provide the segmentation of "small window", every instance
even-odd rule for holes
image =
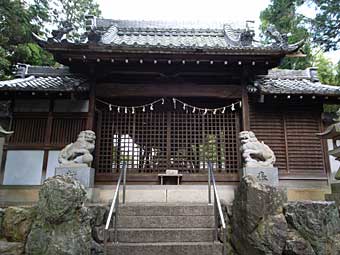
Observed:
[[[42,170],[44,151],[40,150],[9,150],[7,154],[5,166],[5,171],[3,185],[41,185]]]
[[[14,108],[14,112],[49,112],[49,107],[50,101],[48,100],[15,100]]]
[[[54,112],[88,112],[89,105],[89,101],[87,100],[55,100],[54,105]]]

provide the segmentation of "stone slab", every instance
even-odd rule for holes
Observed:
[[[56,168],[55,169],[55,175],[61,175],[70,174],[81,183],[86,187],[84,188],[90,188],[94,187],[95,168],[85,167],[58,167]]]
[[[278,168],[274,167],[245,167],[241,169],[241,175],[240,173],[241,178],[246,175],[252,175],[261,183],[262,183],[273,186],[278,186],[279,184],[278,172]]]

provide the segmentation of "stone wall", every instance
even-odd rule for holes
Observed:
[[[334,202],[316,201],[297,201],[287,202],[286,191],[275,187],[264,185],[259,183],[251,176],[245,176],[242,180],[235,194],[235,199],[232,206],[224,205],[229,229],[229,253],[241,255],[336,255],[340,255],[340,222],[339,211]]]
[[[235,199],[233,204],[223,203],[228,230],[228,254],[251,255],[340,255],[340,219],[338,209],[333,202],[315,201],[301,201],[287,202],[287,196],[285,190],[257,183],[255,179],[250,176],[246,176],[242,180],[235,193]],[[108,206],[84,206],[86,195],[84,188],[77,181],[67,176],[56,176],[45,181],[39,195],[39,201],[36,207],[10,207],[0,210],[0,254],[5,255],[30,254],[86,254],[103,254],[101,243],[103,239],[102,232],[108,211]]]
[[[105,217],[108,208],[104,206],[97,206],[85,207],[86,192],[83,186],[79,182],[68,176],[56,176],[45,181],[39,193],[39,200],[37,206],[33,207],[10,207],[0,210],[0,254],[5,255],[30,254],[38,254],[71,255],[102,254],[102,250],[100,245],[94,241],[95,231],[96,227],[103,225]]]

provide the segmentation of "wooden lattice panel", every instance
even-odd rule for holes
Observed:
[[[156,173],[163,172],[167,169],[176,169],[184,173],[206,173],[208,159],[212,161],[219,172],[228,174],[237,173],[239,166],[239,158],[237,137],[239,130],[239,121],[238,112],[212,113],[194,113],[180,109],[165,108],[152,111],[129,113],[110,111],[103,109],[99,116],[98,126],[99,146],[97,153],[97,169],[99,174],[118,173],[122,161],[127,161],[129,173]]]
[[[271,147],[275,154],[277,159],[276,165],[279,169],[281,175],[296,175],[298,176],[314,174],[316,176],[325,174],[325,169],[324,154],[321,140],[315,134],[321,132],[321,122],[320,118],[321,114],[321,107],[316,106],[286,105],[279,104],[275,105],[257,104],[253,103],[250,108],[250,128],[256,135],[259,140],[263,141]]]
[[[279,169],[280,173],[286,173],[288,169],[287,165],[286,142],[284,116],[281,110],[277,108],[262,106],[264,105],[252,105],[250,113],[250,129],[255,133],[257,137],[260,141],[264,141],[274,152],[276,157],[276,162],[275,166]]]
[[[322,142],[320,138],[315,135],[321,132],[320,125],[320,117],[321,113],[314,109],[306,108],[294,109],[296,110],[290,109],[287,112],[286,125],[289,165],[289,169],[291,173],[299,174],[314,173],[325,173],[322,145]]]
[[[86,119],[84,118],[67,118],[60,116],[62,117],[57,117],[52,120],[52,121],[51,144],[56,145],[62,145],[67,144],[76,140],[79,133],[81,131],[85,130],[86,126]]]
[[[43,144],[44,142],[46,130],[47,120],[47,115],[41,115],[37,114],[28,116],[18,114],[14,116],[12,124],[12,128],[14,132],[9,141],[12,144],[18,144],[22,145],[31,144]]]

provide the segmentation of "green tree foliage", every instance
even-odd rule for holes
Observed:
[[[268,7],[260,13],[261,25],[261,30],[265,33],[269,25],[273,24],[279,32],[290,35],[288,37],[288,43],[292,44],[305,39],[306,41],[304,46],[302,50],[307,57],[301,58],[284,58],[283,62],[280,67],[287,69],[304,69],[311,66],[312,56],[312,50],[311,45],[308,39],[310,35],[306,26],[306,18],[296,12],[297,6],[302,3],[302,1],[296,0],[272,0]]]
[[[40,25],[43,20],[44,16],[39,16],[41,12],[40,7],[33,4],[29,6],[24,2],[20,0],[0,0],[0,75],[0,79],[7,79],[11,78],[11,70],[13,65],[19,62],[23,62],[28,64],[43,65],[50,65],[54,64],[52,55],[42,49],[32,41],[32,32],[36,33],[40,33]]]
[[[318,68],[318,77],[321,83],[325,84],[334,85],[340,86],[340,60],[335,66],[331,61],[331,60],[326,57],[323,53],[319,53],[318,55],[317,53],[315,60],[315,64]],[[324,111],[329,112],[335,112],[339,109],[339,105],[324,105]]]
[[[317,8],[317,13],[315,19],[311,21],[313,26],[313,41],[318,44],[322,47],[327,51],[333,49],[333,50],[340,49],[340,26],[339,28],[340,20],[340,4],[339,0],[311,0],[316,4]]]
[[[58,29],[67,27],[71,27],[73,30],[68,34],[68,38],[73,39],[79,39],[81,34],[85,31],[85,27],[86,15],[91,15],[98,16],[102,13],[99,8],[99,4],[94,0],[52,0],[48,1],[44,0],[35,0],[44,2],[44,8],[50,16],[48,20],[51,26]]]
[[[337,72],[336,67],[332,62],[331,60],[326,57],[325,57],[323,53],[320,53],[316,55],[315,60],[315,64],[318,68],[318,77],[321,83],[333,85],[340,85],[340,84],[337,84],[337,78],[335,78],[339,75]]]
[[[335,79],[334,77],[335,83],[336,85],[340,85],[340,62],[339,60],[335,67],[335,71],[336,75],[335,73]]]
[[[0,0],[0,79],[7,79],[11,78],[11,70],[13,65],[19,62],[35,65],[54,65],[53,56],[39,47],[34,41],[32,37],[32,33],[43,35],[48,35],[52,28],[61,28],[66,25],[70,25],[73,29],[70,35],[70,39],[77,39],[82,31],[85,27],[85,15],[91,14],[94,15],[100,15],[99,5],[93,0],[32,0],[28,1],[20,0]]]

